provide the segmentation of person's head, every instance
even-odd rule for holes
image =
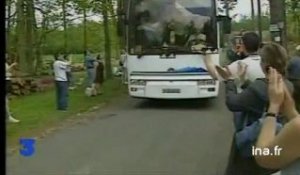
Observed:
[[[269,73],[268,72],[268,68],[271,67],[272,67],[278,71],[281,75],[285,76],[286,74],[286,69],[288,61],[288,55],[286,49],[280,45],[276,43],[268,43],[267,45],[266,43],[260,51],[259,54],[261,57],[261,66],[265,74]]]
[[[256,53],[258,51],[260,44],[260,39],[258,35],[254,32],[248,32],[246,33],[242,36],[242,38],[241,49],[247,54]]]
[[[57,54],[54,54],[54,60],[56,60],[54,61],[59,60],[59,54],[55,53]]]
[[[299,45],[295,48],[296,52],[296,56],[300,57],[300,45]]]
[[[68,54],[64,54],[63,57],[64,60],[68,60]]]
[[[99,62],[101,59],[101,55],[99,53],[96,58]]]
[[[90,54],[90,51],[89,50],[85,50],[84,52],[84,56],[86,56]]]

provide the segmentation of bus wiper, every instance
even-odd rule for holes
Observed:
[[[177,46],[168,45],[164,45],[162,46],[151,47],[151,49],[157,51],[162,55],[170,56],[171,55],[177,55],[175,54],[183,52],[187,52],[189,51],[184,48]]]
[[[163,54],[162,52],[162,48],[160,47],[153,47],[147,48],[141,47],[137,49],[136,54],[137,52],[137,57],[140,58],[144,56],[146,54],[159,54],[159,55]]]
[[[173,57],[177,55],[175,54],[193,54],[197,53],[199,54],[203,54],[207,52],[207,50],[211,50],[211,48],[205,47],[203,47],[200,49],[196,47],[196,48],[183,47],[177,46],[169,46],[163,45],[165,46],[160,46],[144,47],[146,48],[142,47],[138,48],[136,52],[138,56],[138,58],[140,58],[147,54],[157,54],[166,57]]]

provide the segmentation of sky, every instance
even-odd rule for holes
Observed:
[[[236,7],[231,13],[232,14],[237,14],[242,15],[251,16],[251,1],[249,0],[238,0],[238,3]],[[264,12],[268,11],[268,7],[264,4],[268,4],[268,0],[261,0],[261,5],[262,13],[266,13]],[[257,14],[257,0],[254,0],[255,14]],[[239,16],[236,20],[240,19],[240,17]]]

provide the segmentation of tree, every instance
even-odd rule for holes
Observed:
[[[253,28],[253,21],[258,21],[258,16],[254,16],[254,20],[252,20],[252,17],[245,16],[241,18],[242,19],[237,22],[235,20],[232,25],[233,30],[235,31],[239,31],[243,29],[248,30],[252,30]],[[267,16],[262,16],[261,19],[262,30],[264,31],[268,31],[270,26],[270,18]]]
[[[63,20],[64,36],[64,53],[67,53],[68,47],[67,39],[68,41],[67,32],[67,21],[66,16],[67,16],[66,12],[67,14],[66,9],[67,7],[66,6],[67,0],[62,0],[62,12]]]
[[[255,17],[254,4],[254,0],[251,0],[251,17],[253,25],[252,31],[253,30],[254,32],[255,28]]]
[[[111,1],[109,0],[104,0],[102,3],[102,7],[103,21],[105,37],[105,60],[106,72],[106,76],[107,78],[111,78],[112,77],[111,60],[111,43],[110,39],[109,24],[108,14],[109,14],[108,10],[106,8]]]
[[[40,23],[36,23],[34,27],[35,27],[36,31],[35,40],[35,45],[34,43],[35,49],[36,58],[35,67],[35,73],[39,73],[43,66],[43,61],[42,57],[43,53],[43,44],[45,43],[47,36],[48,35],[58,29],[62,24],[60,15],[59,10],[59,5],[57,1],[40,0],[36,0],[35,3],[35,9],[36,13],[39,13],[41,17]]]
[[[270,8],[271,25],[280,25],[283,27],[282,30],[281,36],[282,40],[282,45],[285,47],[287,47],[287,44],[286,23],[285,3],[283,0],[269,0]]]
[[[260,42],[262,42],[262,36],[263,38],[262,33],[262,24],[261,9],[261,1],[259,0],[257,0],[258,12],[258,21],[257,19],[258,25],[258,31],[260,39]]]
[[[32,74],[37,73],[43,66],[43,54],[51,54],[63,51],[67,52],[72,50],[72,53],[82,53],[83,49],[89,48],[89,42],[94,51],[100,51],[105,50],[105,57],[107,76],[111,78],[111,47],[118,49],[118,47],[112,45],[116,40],[116,35],[111,31],[114,31],[115,15],[114,7],[112,0],[102,1],[96,0],[89,2],[82,0],[6,0],[6,31],[8,46],[16,48],[16,54],[19,61],[19,67],[22,72]],[[87,17],[97,15],[98,14],[103,14],[103,23],[102,21],[98,23],[89,21]],[[78,19],[83,19],[82,24],[76,24],[72,22]],[[98,39],[94,39],[96,35]],[[13,12],[14,8],[16,12]]]
[[[112,76],[111,55],[111,41],[110,37],[109,17],[108,15],[110,14],[109,7],[111,7],[112,1],[110,0],[106,0],[98,1],[95,0],[91,2],[94,4],[94,9],[93,9],[95,12],[102,13],[103,19],[104,34],[105,46],[104,45],[105,51],[105,64],[106,76],[107,78],[111,78]]]
[[[295,34],[293,35],[296,36],[291,38],[296,38],[296,40],[300,41],[300,1],[296,0],[286,0],[287,16],[287,17],[289,21],[290,33]]]
[[[25,11],[24,6],[25,8],[25,0],[17,0],[16,6],[17,16],[16,36],[17,46],[17,59],[19,63],[19,67],[21,71],[25,72],[29,69],[27,69],[26,52],[26,37],[24,29],[26,28]]]
[[[6,0],[6,46],[10,46],[10,35],[12,23],[13,18],[15,17],[16,13],[12,13],[12,6],[15,5],[15,1],[13,0]],[[10,52],[10,48],[8,47],[6,47],[6,52]]]
[[[76,0],[74,1],[76,5],[76,9],[78,13],[83,14],[83,34],[84,38],[83,43],[83,50],[87,50],[88,49],[87,46],[88,43],[87,38],[87,15],[89,11],[90,13],[90,10],[91,6],[89,1],[85,0]]]

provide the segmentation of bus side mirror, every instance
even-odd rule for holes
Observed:
[[[221,22],[222,24],[222,29],[225,34],[230,34],[231,32],[231,18],[227,16],[217,16],[217,21]]]

